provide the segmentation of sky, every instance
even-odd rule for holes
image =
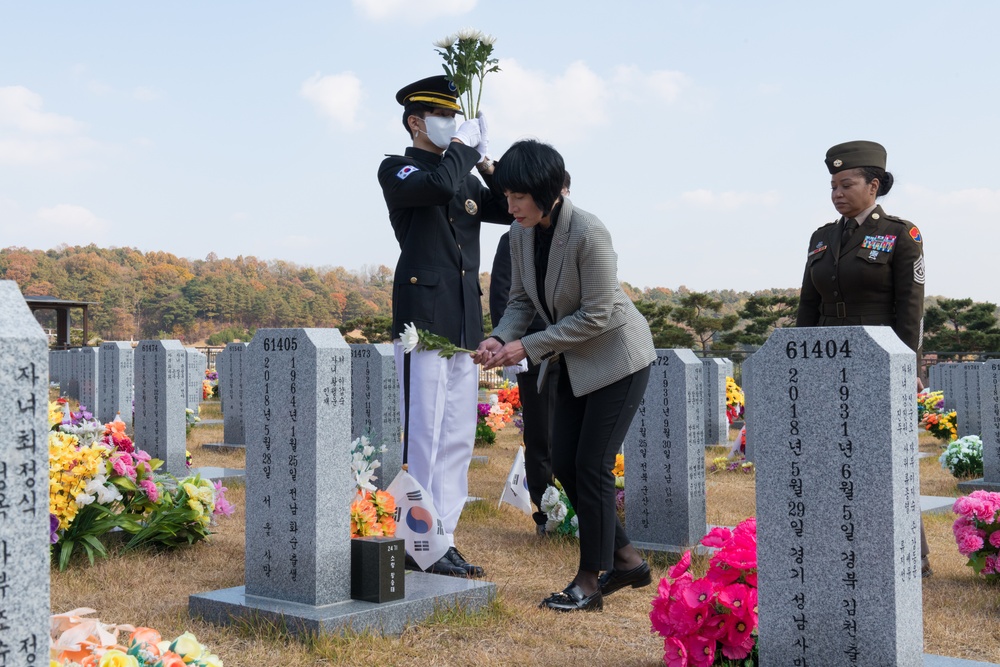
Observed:
[[[318,267],[394,266],[398,252],[375,173],[384,154],[400,154],[410,143],[393,96],[400,87],[443,70],[432,43],[467,26],[495,35],[501,72],[487,76],[482,99],[494,158],[514,141],[531,136],[559,149],[573,178],[571,200],[606,223],[619,255],[619,278],[638,287],[752,290],[799,287],[811,231],[838,217],[829,198],[830,179],[823,160],[829,146],[859,138],[884,144],[896,185],[881,202],[886,212],[916,223],[926,244],[926,294],[1000,302],[992,273],[1000,205],[1000,88],[998,84],[1000,4],[992,0],[950,2],[843,2],[648,1],[342,0],[319,2],[92,2],[0,0],[0,247],[52,248],[61,244],[133,247],[191,258],[252,256]],[[481,270],[488,270],[503,226],[483,225]]]

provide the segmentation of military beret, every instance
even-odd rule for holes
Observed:
[[[852,141],[833,146],[827,151],[825,161],[831,175],[847,169],[862,167],[877,167],[885,170],[887,156],[885,148],[876,142],[866,141]]]
[[[396,101],[403,106],[412,102],[419,102],[435,107],[456,111],[462,111],[458,103],[458,92],[454,83],[442,75],[438,75],[419,80],[404,87],[397,92]]]

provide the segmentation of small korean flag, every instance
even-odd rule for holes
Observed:
[[[426,490],[407,471],[401,471],[386,490],[396,500],[396,537],[404,539],[406,550],[421,568],[425,570],[443,556],[451,546],[448,537],[441,528],[441,522]]]
[[[525,473],[524,448],[519,447],[507,479],[498,507],[505,502],[531,516],[533,512],[527,488]]]

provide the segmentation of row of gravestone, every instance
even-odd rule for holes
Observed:
[[[49,352],[49,382],[60,384],[60,395],[75,399],[89,410],[96,418],[105,423],[111,421],[117,416],[127,423],[131,420],[136,379],[135,364],[135,350],[130,342],[104,342],[98,347],[84,347],[67,350],[54,350]],[[202,398],[202,386],[207,366],[207,355],[191,348],[185,348],[177,341],[163,341],[169,343],[171,351],[183,350],[184,407],[197,411]]]

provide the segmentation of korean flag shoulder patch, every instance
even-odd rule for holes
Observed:
[[[401,169],[397,174],[397,178],[401,180],[405,179],[414,172],[419,170],[419,168],[411,165],[407,165]]]

